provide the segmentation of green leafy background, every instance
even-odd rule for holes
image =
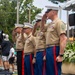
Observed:
[[[14,25],[16,22],[17,16],[16,18],[17,14],[16,16],[17,12],[16,8],[17,4],[17,0],[0,0],[0,30],[1,30],[5,31],[3,32],[9,35],[11,37],[9,37],[12,42],[12,35],[11,35],[13,28],[14,30]],[[28,22],[29,20],[29,13],[27,12],[29,12],[28,8],[29,10],[28,4],[30,6],[31,16],[31,22],[35,19],[35,15],[41,12],[42,9],[38,8],[33,5],[33,1],[35,0],[27,0],[25,1],[23,6],[21,8],[21,6],[23,2],[23,0],[19,0],[20,4],[21,10],[19,10],[19,22],[20,24],[24,24],[24,22]]]
[[[64,58],[63,62],[75,63],[75,42],[68,42],[65,49]]]

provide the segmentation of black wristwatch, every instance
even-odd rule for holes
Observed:
[[[35,58],[36,58],[36,56],[32,57]]]
[[[64,54],[59,54],[60,57],[63,57]]]

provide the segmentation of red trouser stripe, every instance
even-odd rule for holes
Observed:
[[[43,74],[41,75],[45,75],[46,71],[46,61],[43,61]],[[43,56],[46,56],[46,51],[44,51],[43,54]]]
[[[22,51],[22,75],[24,75],[24,51]]]
[[[54,63],[55,71],[55,75],[58,75],[57,67],[56,60],[56,47],[55,45],[53,49],[54,55]]]
[[[32,59],[32,54],[30,54],[30,58],[31,70],[32,75],[34,75],[34,71],[32,61],[33,57]]]

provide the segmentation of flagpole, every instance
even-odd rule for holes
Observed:
[[[69,42],[69,13],[67,9],[67,38]],[[67,1],[68,1],[69,0],[67,0]]]

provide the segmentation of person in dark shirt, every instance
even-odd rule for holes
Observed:
[[[9,71],[9,63],[8,58],[10,50],[10,46],[11,44],[8,38],[9,36],[6,34],[4,37],[3,41],[1,45],[2,49],[2,57],[4,69],[5,71]]]

